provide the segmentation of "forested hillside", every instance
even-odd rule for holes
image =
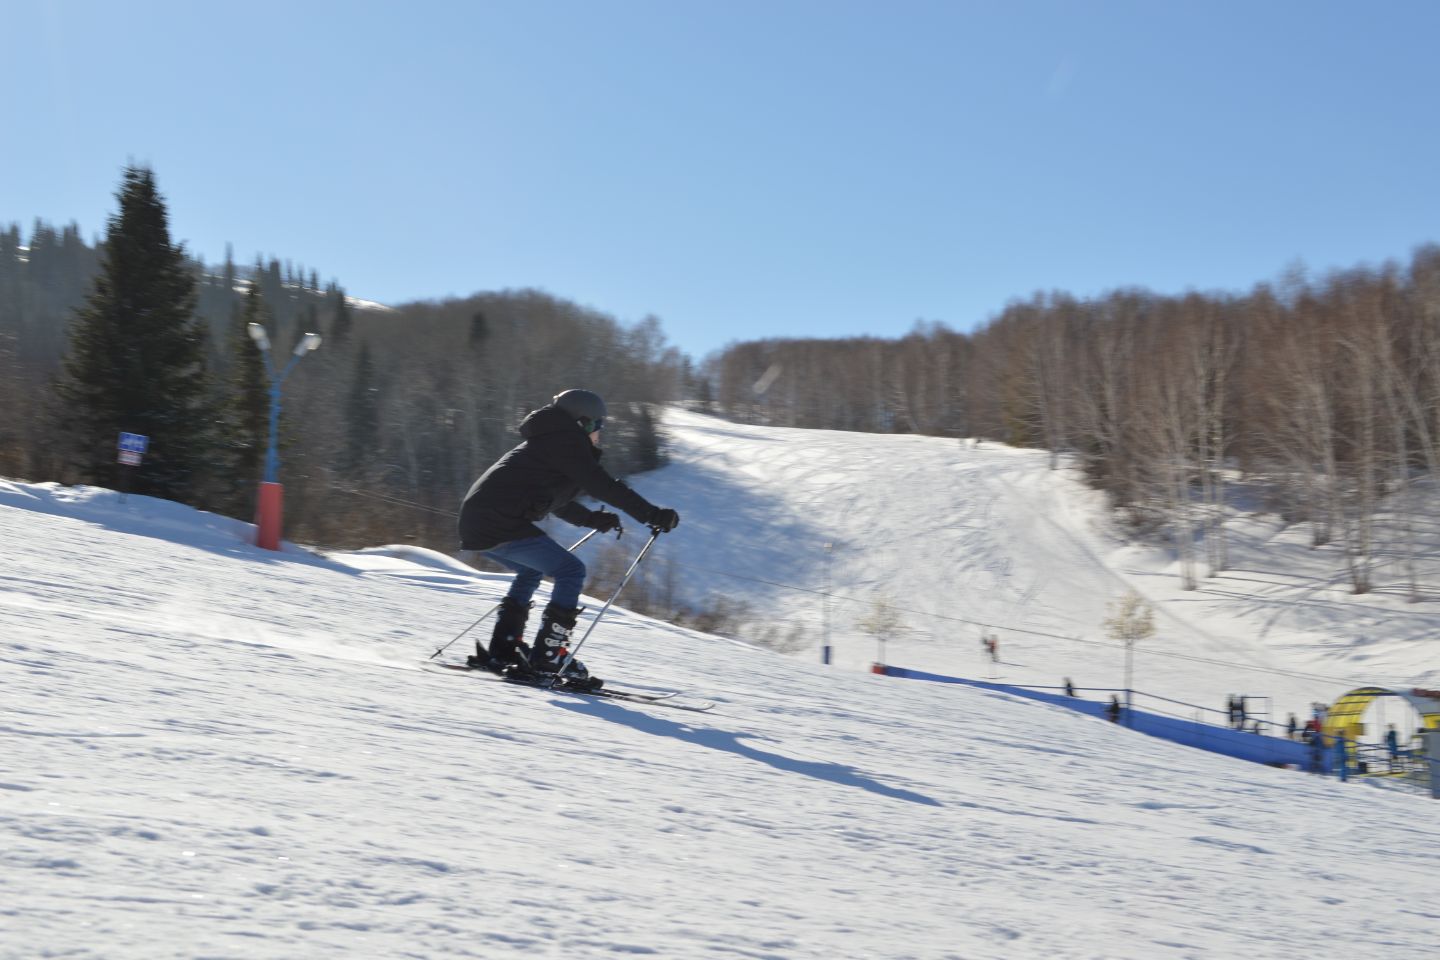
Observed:
[[[902,340],[771,340],[734,345],[708,362],[716,407],[731,417],[778,425],[984,438],[1074,455],[1139,526],[1160,526],[1173,538],[1187,581],[1226,566],[1226,543],[1219,524],[1229,482],[1240,478],[1263,491],[1266,504],[1291,520],[1308,522],[1315,543],[1343,542],[1354,591],[1369,590],[1373,565],[1381,554],[1404,563],[1420,524],[1429,521],[1420,487],[1440,473],[1440,247],[1419,248],[1408,265],[1338,272],[1315,280],[1296,273],[1242,296],[1193,293],[1175,298],[1127,289],[1088,301],[1056,292],[1013,303],[970,337],[939,326],[920,327]]]
[[[248,518],[261,468],[268,409],[267,385],[244,324],[262,322],[282,366],[305,331],[321,332],[325,340],[283,382],[281,478],[286,487],[287,536],[342,545],[404,540],[451,549],[457,501],[480,471],[519,439],[513,429],[523,415],[566,386],[588,386],[609,398],[613,414],[606,432],[607,465],[618,474],[657,466],[662,455],[652,404],[675,399],[683,364],[653,318],[627,328],[603,313],[537,291],[509,291],[392,308],[350,300],[334,280],[322,289],[317,272],[269,257],[248,268],[234,264],[208,265],[185,257],[182,300],[193,299],[193,322],[179,336],[199,340],[208,395],[195,414],[206,466],[174,489],[149,486],[145,467],[132,478],[137,492],[151,492]],[[0,475],[119,486],[112,429],[99,441],[78,428],[64,387],[74,379],[80,316],[114,314],[124,329],[129,305],[104,283],[119,216],[104,241],[87,244],[74,224],[59,231],[39,222],[26,239],[15,224],[0,230],[0,448]],[[124,367],[140,334],[121,330],[90,336],[99,355],[91,365]],[[143,393],[144,384],[121,380],[90,391]],[[162,375],[159,363],[140,364],[134,382]],[[115,397],[111,407],[137,406],[133,398]],[[152,199],[162,224],[165,207]],[[121,415],[109,410],[101,425]]]

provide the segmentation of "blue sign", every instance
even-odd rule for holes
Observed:
[[[119,435],[118,450],[125,452],[129,452],[143,455],[148,450],[149,436],[122,432]]]

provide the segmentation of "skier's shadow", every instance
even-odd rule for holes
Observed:
[[[760,750],[741,742],[753,735],[699,727],[664,719],[642,711],[627,709],[611,701],[586,700],[582,702],[569,701],[556,703],[562,708],[623,724],[641,732],[677,740],[755,760],[785,772],[796,773],[845,786],[857,787],[885,797],[931,806],[941,806],[940,802],[922,794],[885,785],[858,772],[855,768],[842,764],[799,760]]]

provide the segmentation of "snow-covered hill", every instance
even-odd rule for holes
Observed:
[[[247,525],[106,491],[0,482],[0,957],[1376,958],[1424,956],[1439,926],[1440,829],[1433,800],[1246,764],[1133,734],[1127,729],[999,694],[888,679],[791,658],[616,611],[586,653],[593,670],[649,686],[701,690],[719,702],[709,715],[527,690],[425,667],[420,661],[494,602],[505,582],[440,555],[401,549],[322,556],[293,549],[274,555],[249,546]],[[1010,597],[1011,585],[1046,627],[1064,623],[1050,579],[1093,584],[1056,559],[987,570],[982,559],[915,574],[916,589],[943,589],[948,575],[967,584],[975,604],[983,583],[1014,610],[1025,605]],[[758,557],[782,556],[777,530],[789,507],[755,474],[761,467],[722,449],[680,461],[673,474],[704,470],[719,489],[713,500],[750,511]],[[891,497],[926,529],[968,536],[976,557],[1037,538],[1049,528],[993,496],[992,518],[1013,523],[974,529],[925,509],[933,490],[913,495],[888,476]],[[845,511],[843,483],[825,485],[792,457],[788,486],[813,509],[778,532],[820,540]],[[708,518],[698,494],[686,509],[683,530],[720,545],[723,518]],[[699,540],[661,539],[657,555],[691,556]],[[875,531],[886,550],[909,550],[905,530]],[[883,516],[856,497],[847,506],[857,525]],[[993,494],[1004,473],[968,482],[977,499]],[[926,565],[945,562],[946,553],[917,546]],[[1059,549],[1083,556],[1089,541],[1062,541]]]
[[[1156,605],[1157,635],[1136,650],[1136,688],[1218,709],[1230,693],[1270,698],[1277,722],[1362,684],[1440,687],[1440,602],[1407,603],[1394,588],[1358,598],[1347,590],[1339,545],[1312,550],[1305,528],[1287,527],[1272,515],[1236,512],[1228,524],[1232,567],[1190,592],[1180,589],[1173,556],[1161,549],[1134,544],[1119,536],[1100,496],[1069,470],[1049,470],[1046,453],[966,441],[749,426],[673,409],[665,420],[673,464],[633,481],[648,497],[678,507],[686,519],[665,546],[684,596],[700,606],[715,595],[741,595],[752,607],[743,635],[793,637],[801,658],[818,660],[827,618],[837,666],[860,671],[881,657],[869,621],[879,600],[897,610],[883,657],[889,663],[956,675],[1046,685],[1123,686],[1124,654],[1103,628],[1110,602],[1133,589]],[[1433,585],[1440,582],[1440,529],[1435,529],[1422,564]],[[992,664],[979,643],[983,632],[999,635],[1001,664]]]

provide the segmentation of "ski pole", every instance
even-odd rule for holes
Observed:
[[[483,621],[497,611],[503,603],[502,600],[483,614],[474,622],[430,655],[429,659],[433,659],[439,655],[452,644],[470,632]],[[567,549],[567,552],[573,552],[600,531],[592,529],[578,541]]]
[[[555,673],[545,686],[552,690],[575,659],[578,652],[625,586],[640,563],[658,538],[661,532],[658,528],[651,527],[652,535],[634,560],[609,598],[591,622],[582,638],[568,654]]]

